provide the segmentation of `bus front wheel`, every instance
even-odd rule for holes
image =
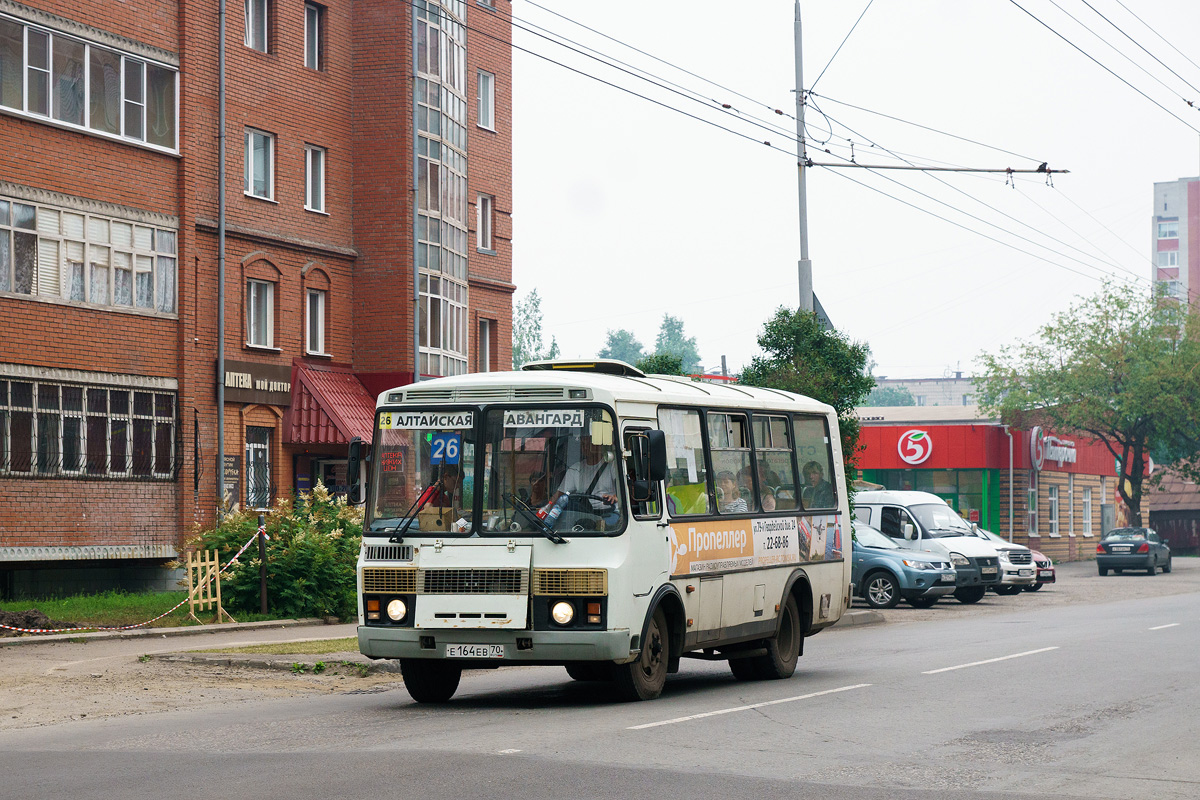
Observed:
[[[639,658],[631,663],[616,665],[612,674],[618,695],[624,700],[633,701],[654,699],[660,695],[665,684],[670,656],[670,633],[664,610],[660,607],[655,610],[648,626]]]
[[[440,661],[420,659],[401,659],[400,664],[403,681],[411,697],[419,703],[444,703],[452,697],[458,688],[462,671],[461,667]]]

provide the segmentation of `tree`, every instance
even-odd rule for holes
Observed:
[[[1150,452],[1166,450],[1176,457],[1174,471],[1194,480],[1200,475],[1200,319],[1187,306],[1161,296],[1149,296],[1134,288],[1106,283],[1097,295],[1081,300],[1040,329],[1036,339],[1004,347],[996,354],[981,354],[980,406],[1021,427],[1041,425],[1062,433],[1090,436],[1104,444],[1118,461],[1120,472],[1117,489],[1130,512],[1130,524],[1140,526],[1144,476]]]
[[[695,338],[684,336],[682,320],[665,313],[655,343],[655,355],[671,354],[678,356],[682,363],[682,374],[692,374],[700,371],[700,359]]]
[[[682,361],[679,356],[670,354],[660,354],[656,353],[642,358],[635,364],[636,368],[647,374],[674,375],[686,375],[682,368]]]
[[[514,371],[528,362],[559,357],[559,348],[554,336],[548,349],[543,350],[542,325],[542,312],[540,306],[540,298],[535,287],[523,300],[518,302],[514,308],[512,330],[513,334],[512,355]]]
[[[863,402],[862,406],[915,406],[915,399],[908,388],[897,386],[884,386],[876,385]]]
[[[765,354],[754,357],[739,378],[741,383],[753,386],[781,389],[802,394],[831,405],[838,414],[843,453],[849,474],[857,460],[859,423],[853,412],[871,390],[876,382],[867,369],[870,348],[864,343],[851,341],[845,335],[822,326],[815,313],[780,307],[772,318],[766,322],[756,341]]]
[[[615,331],[610,329],[606,334],[606,344],[598,353],[597,358],[616,359],[632,365],[644,357],[643,346],[636,338],[632,332],[624,329],[619,329]]]

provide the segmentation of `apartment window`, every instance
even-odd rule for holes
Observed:
[[[245,46],[266,53],[268,49],[268,28],[269,0],[245,0]]]
[[[305,152],[305,165],[306,183],[305,206],[306,210],[325,213],[325,158],[326,152],[323,148],[312,146],[307,146]]]
[[[495,121],[494,117],[495,107],[495,74],[480,70],[477,75],[478,115],[478,126],[490,130],[495,130]]]
[[[273,347],[273,331],[274,283],[257,280],[248,280],[246,288],[246,320],[247,344],[251,346],[266,347]]]
[[[131,478],[162,479],[175,476],[176,401],[174,394],[146,390],[19,380],[0,376],[0,473],[9,476]]]
[[[274,137],[270,134],[252,129],[245,129],[245,194],[264,199],[273,199],[273,175]]]
[[[1059,487],[1051,485],[1048,489],[1048,506],[1049,528],[1049,535],[1053,537],[1060,537],[1059,524]]]
[[[477,218],[476,222],[477,246],[478,250],[494,251],[493,236],[493,218],[494,198],[487,195],[477,195]]]
[[[1167,221],[1162,221],[1158,222],[1158,239],[1174,239],[1178,238],[1178,220],[1171,220]]]
[[[1162,267],[1173,267],[1178,266],[1178,251],[1163,251],[1157,253],[1157,266]]]
[[[1030,474],[1030,481],[1027,496],[1028,522],[1027,532],[1030,537],[1036,537],[1041,536],[1038,527],[1038,494],[1036,478],[1036,473],[1031,471]]]
[[[324,17],[324,8],[314,3],[305,3],[305,66],[314,70],[321,70],[323,59],[322,44]]]
[[[116,308],[135,309],[175,314],[177,306],[177,271],[176,232],[106,216],[90,214],[0,197],[0,291],[54,298]]]
[[[467,286],[443,277],[422,274],[418,277],[421,302],[419,327],[419,344],[422,349],[419,368],[424,375],[450,376],[467,373]]]
[[[325,355],[325,336],[327,292],[310,288],[307,293],[306,326],[306,351],[312,354]]]
[[[486,372],[490,371],[491,356],[491,349],[490,344],[491,336],[492,320],[482,319],[479,322],[477,352],[477,372]]]
[[[20,114],[53,119],[61,123],[107,136],[133,140],[168,150],[177,149],[177,69],[37,27],[0,15],[0,105]]]
[[[1092,536],[1092,491],[1091,487],[1084,487],[1082,494],[1082,536]]]
[[[246,436],[246,454],[247,506],[256,509],[265,509],[270,507],[272,492],[272,474],[270,453],[273,428],[268,427],[248,426]]]

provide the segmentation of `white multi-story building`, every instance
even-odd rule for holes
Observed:
[[[1156,288],[1162,285],[1168,295],[1188,300],[1194,304],[1200,303],[1200,176],[1154,184],[1154,212],[1152,218],[1152,279]]]

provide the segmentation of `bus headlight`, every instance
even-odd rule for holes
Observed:
[[[407,611],[406,605],[403,600],[397,598],[388,602],[386,609],[387,614],[390,619],[395,622],[399,622],[403,620],[406,615]]]
[[[561,601],[554,604],[551,610],[551,615],[554,621],[560,625],[567,625],[572,621],[575,613],[575,609],[571,603],[565,601]]]

